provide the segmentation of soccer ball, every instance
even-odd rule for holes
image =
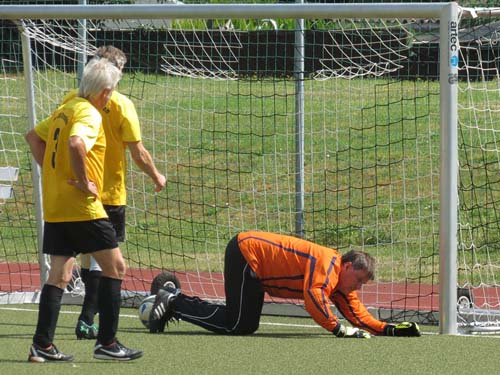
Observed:
[[[138,314],[139,318],[143,325],[147,328],[149,328],[149,319],[153,305],[155,301],[156,297],[156,295],[151,295],[147,297],[141,302],[141,303],[139,307]]]

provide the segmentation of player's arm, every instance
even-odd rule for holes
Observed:
[[[144,146],[142,142],[138,141],[139,142],[127,142],[126,144],[130,150],[131,156],[136,165],[145,173],[151,178],[155,185],[155,192],[161,191],[164,187],[166,183],[166,177],[159,172],[156,167],[150,154]]]
[[[332,286],[337,284],[338,274],[335,270],[335,263],[338,262],[338,258],[334,253],[330,259],[326,258],[322,259],[316,263],[314,268],[309,265],[305,267],[304,281],[304,304],[306,309],[314,320],[317,323],[337,337],[346,338],[370,338],[370,333],[361,329],[347,326],[342,324],[333,312],[331,307],[332,303],[331,298],[332,290]]]
[[[29,146],[34,159],[41,167],[43,164],[43,160],[46,147],[46,142],[38,135],[34,129],[31,129],[27,134],[26,132],[25,139]]]
[[[88,179],[86,167],[86,156],[87,152],[85,143],[81,137],[73,134],[69,139],[68,143],[70,159],[70,163],[75,179],[67,182],[86,193],[97,197],[98,193],[97,188],[94,182]]]
[[[355,291],[346,295],[339,291],[333,293],[332,298],[337,308],[350,323],[355,326],[368,331],[373,334],[378,335],[384,335],[384,329],[387,324],[376,319],[373,316],[360,301]]]
[[[340,292],[335,292],[332,297],[336,306],[342,314],[351,324],[360,328],[366,330],[375,335],[396,336],[420,336],[420,330],[417,324],[406,322],[394,325],[379,321],[372,316],[359,299],[356,292],[352,292],[348,296]]]
[[[332,333],[337,337],[342,338],[370,338],[370,333],[361,329],[341,324],[340,322],[333,312],[330,306],[330,301],[324,289],[320,287],[312,288],[306,291],[306,295],[304,299],[306,309],[314,320],[321,326]]]

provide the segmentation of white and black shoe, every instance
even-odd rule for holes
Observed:
[[[156,333],[163,332],[166,324],[170,321],[174,320],[174,312],[173,303],[182,291],[178,288],[176,288],[169,285],[163,288],[160,288],[157,293],[156,298],[150,313],[149,322],[150,333]]]
[[[94,349],[94,358],[98,359],[107,360],[111,360],[126,361],[133,360],[139,358],[143,356],[143,351],[140,350],[130,349],[126,347],[117,340],[110,345],[105,346],[99,343],[97,343]]]
[[[37,363],[49,361],[54,362],[69,362],[73,360],[73,355],[66,354],[59,351],[55,345],[53,344],[46,348],[44,348],[34,343],[30,346],[30,352],[28,357],[28,361]]]

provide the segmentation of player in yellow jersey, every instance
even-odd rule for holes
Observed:
[[[102,201],[117,234],[118,241],[122,243],[125,239],[125,210],[127,197],[126,188],[126,147],[130,152],[132,159],[137,166],[150,177],[154,185],[154,192],[160,192],[166,184],[166,177],[158,171],[150,154],[144,146],[142,142],[140,125],[137,113],[133,102],[125,96],[115,90],[106,106],[100,110],[107,142]],[[75,333],[78,339],[94,339],[97,329],[94,319],[97,309],[97,291],[101,274],[100,267],[94,259],[86,255],[80,256],[81,276],[85,286],[85,295],[81,312],[76,325]],[[121,72],[127,61],[125,54],[119,49],[113,46],[102,46],[96,51],[95,57],[109,59]],[[76,95],[76,91],[72,91],[64,98],[65,102]]]
[[[43,285],[40,297],[37,327],[30,350],[28,360],[32,362],[59,361],[71,361],[73,356],[59,351],[53,341],[63,293],[71,278],[75,255],[89,252],[101,266],[103,274],[99,289],[98,298],[100,325],[94,350],[94,359],[132,360],[143,356],[143,351],[126,348],[116,339],[121,298],[121,285],[126,266],[117,242],[114,228],[108,218],[101,199],[103,190],[106,141],[101,116],[98,110],[106,105],[121,76],[121,71],[106,59],[91,60],[84,69],[77,96],[59,107],[51,116],[45,138],[39,136],[36,131],[27,133],[26,138],[34,158],[42,167],[43,212],[44,216],[43,253],[50,255],[51,266],[47,282]]]
[[[99,109],[101,116],[107,144],[105,156],[105,164],[102,200],[105,209],[115,229],[118,241],[122,243],[125,239],[125,210],[127,197],[126,188],[126,148],[128,148],[135,164],[153,180],[155,193],[161,191],[167,182],[165,176],[158,171],[150,154],[142,143],[140,124],[135,107],[132,101],[115,90],[112,94],[110,100],[104,107]],[[95,260],[88,255],[82,254],[80,258],[81,276],[85,286],[85,294],[81,312],[78,318],[75,330],[76,338],[81,339],[95,339],[98,328],[94,322],[94,318],[97,311],[97,292],[101,275],[101,269]],[[121,71],[128,60],[122,50],[112,46],[103,46],[97,49],[95,57],[108,59],[112,63]],[[50,121],[49,117],[37,125],[36,131],[40,137],[45,138]],[[63,103],[67,102],[77,95],[77,89],[64,96]]]
[[[182,294],[179,289],[163,288],[158,292],[150,317],[150,332],[162,332],[166,322],[171,319],[186,321],[216,333],[239,335],[250,334],[258,330],[264,299],[264,293],[277,297],[303,300],[305,309],[318,324],[338,337],[369,338],[371,334],[393,336],[420,336],[420,330],[416,323],[389,324],[378,320],[370,314],[358,298],[356,290],[374,278],[375,260],[366,252],[353,250],[342,255],[334,249],[329,248],[295,237],[272,233],[254,231],[240,233],[231,240],[226,248],[224,274],[226,304],[222,305],[209,302]],[[333,303],[353,327],[341,324],[331,309]]]

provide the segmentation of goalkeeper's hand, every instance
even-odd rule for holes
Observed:
[[[343,324],[338,324],[334,329],[332,332],[336,337],[347,338],[371,338],[371,336],[369,332],[352,327],[341,325]]]
[[[398,324],[388,324],[384,329],[384,333],[386,336],[413,337],[417,337],[421,336],[420,328],[417,323],[411,322],[403,322]]]

